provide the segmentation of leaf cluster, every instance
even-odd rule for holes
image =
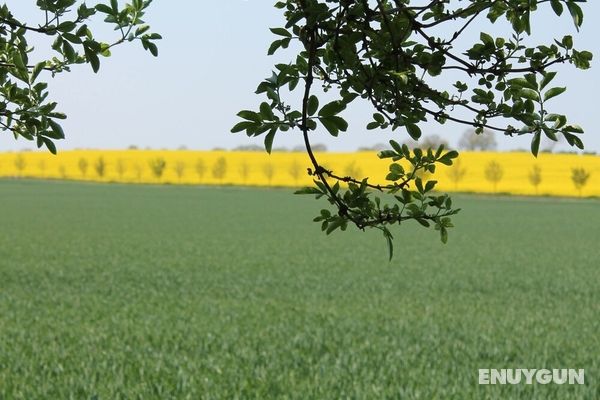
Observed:
[[[156,56],[158,52],[155,41],[162,38],[159,34],[149,32],[150,27],[141,19],[152,1],[134,0],[120,8],[117,0],[112,0],[107,4],[98,4],[94,7],[88,7],[85,2],[80,4],[75,0],[63,0],[53,1],[37,0],[37,6],[45,17],[42,23],[36,25],[17,19],[5,3],[0,8],[0,129],[11,132],[14,136],[36,141],[38,147],[46,146],[52,153],[56,153],[55,140],[64,139],[64,133],[59,121],[67,117],[57,110],[57,103],[49,100],[48,85],[43,79],[45,73],[53,75],[69,71],[74,64],[89,64],[95,73],[100,69],[100,57],[109,57],[111,48],[126,42],[140,41],[144,48]],[[90,24],[96,14],[104,15],[104,22],[114,27],[118,35],[110,42],[102,41],[93,34]],[[54,38],[51,47],[54,56],[40,57],[28,43],[29,38],[36,35]]]
[[[542,135],[556,141],[561,134],[572,147],[584,148],[580,136],[583,129],[551,109],[551,100],[565,92],[566,88],[555,84],[555,65],[568,63],[579,69],[589,69],[593,54],[575,48],[573,37],[568,35],[546,44],[527,47],[525,39],[532,34],[531,17],[540,7],[550,7],[557,16],[569,15],[577,31],[583,23],[582,0],[523,1],[519,0],[479,0],[465,3],[435,0],[425,3],[407,0],[398,1],[288,0],[277,2],[275,6],[284,12],[286,25],[270,29],[277,37],[268,50],[269,55],[286,48],[295,40],[300,48],[289,64],[277,64],[270,77],[259,84],[256,93],[267,96],[258,111],[244,110],[237,115],[243,119],[231,130],[253,136],[265,135],[265,149],[270,152],[277,133],[297,129],[301,132],[313,167],[310,172],[315,177],[315,187],[301,191],[325,198],[337,208],[337,212],[324,212],[318,217],[326,232],[343,229],[351,222],[360,229],[370,227],[381,229],[389,244],[392,238],[387,225],[402,222],[407,216],[418,221],[432,219],[445,239],[453,210],[426,195],[435,187],[435,181],[423,182],[413,171],[435,173],[436,163],[450,164],[456,153],[431,153],[416,149],[410,153],[391,141],[392,150],[382,152],[383,158],[402,159],[413,167],[407,171],[400,163],[393,163],[386,178],[392,184],[380,185],[359,177],[342,177],[322,166],[311,149],[310,134],[321,128],[336,137],[350,129],[343,113],[351,103],[362,101],[373,106],[373,118],[366,126],[367,131],[378,129],[404,132],[415,141],[422,136],[422,124],[431,120],[444,124],[448,122],[465,125],[479,133],[484,130],[497,131],[509,136],[531,135],[531,152],[537,156]],[[471,27],[485,19],[492,24],[505,19],[513,29],[509,37],[496,37],[482,31],[467,45],[459,45]],[[446,88],[436,77],[456,70],[463,78]],[[315,82],[337,97],[324,105],[312,87]],[[401,203],[382,205],[381,200],[371,199],[371,191],[384,191]],[[303,101],[296,105],[283,97],[284,91],[301,91]],[[441,213],[428,214],[421,206],[430,203]],[[349,186],[343,193],[340,182]]]

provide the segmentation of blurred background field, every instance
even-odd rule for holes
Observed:
[[[151,183],[266,186],[304,186],[313,183],[305,170],[310,166],[305,152],[275,152],[270,156],[264,152],[218,151],[160,151],[154,150],[90,151],[62,151],[57,157],[45,152],[28,152],[0,153],[0,177],[23,177],[133,183]],[[541,153],[537,159],[527,152],[474,152],[462,151],[458,163],[452,167],[441,166],[435,175],[425,178],[439,180],[438,190],[483,193],[507,193],[525,195],[583,196],[600,196],[600,155],[590,155]],[[374,151],[353,153],[321,153],[317,155],[325,166],[342,176],[351,175],[359,178],[368,177],[374,182],[380,182],[387,173],[389,160],[379,160]],[[573,169],[578,169],[589,176],[584,185],[576,187],[573,180]],[[490,180],[490,170],[495,178]],[[537,174],[538,180],[531,179]]]
[[[0,399],[271,399],[483,399],[594,400],[600,398],[600,318],[600,298],[597,242],[600,205],[597,200],[555,198],[455,195],[453,202],[464,210],[456,217],[448,245],[441,245],[437,233],[409,223],[395,231],[398,252],[390,264],[381,234],[353,231],[326,237],[311,220],[321,204],[283,189],[165,185],[131,185],[0,179],[1,217],[0,244]],[[585,368],[586,385],[478,385],[478,368]]]

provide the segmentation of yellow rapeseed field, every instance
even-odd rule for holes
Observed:
[[[86,150],[82,151],[64,151],[55,156],[43,151],[37,152],[0,153],[0,177],[21,177],[135,183],[204,184],[210,185],[223,184],[261,186],[303,186],[312,183],[305,170],[311,165],[305,153],[281,152],[270,155],[262,152],[206,151],[164,151],[142,150],[110,151]],[[558,154],[541,153],[537,159],[528,152],[461,152],[458,164],[452,167],[441,166],[435,176],[439,190],[488,193],[496,192],[527,195],[590,196],[600,196],[600,156],[590,155]],[[371,178],[382,183],[387,171],[389,160],[379,160],[374,152],[353,153],[324,153],[316,155],[326,168],[331,169],[337,174]],[[582,168],[591,175],[579,193],[571,178],[573,168]],[[486,172],[492,162],[495,166],[496,183],[487,179]],[[539,185],[533,186],[531,177],[535,167],[538,171]]]

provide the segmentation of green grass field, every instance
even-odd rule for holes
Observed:
[[[343,399],[600,399],[600,272],[599,268],[600,202],[562,199],[455,196],[455,203],[462,208],[448,245],[442,245],[436,232],[408,225],[396,233],[396,257],[388,264],[384,239],[378,234],[354,232],[326,237],[311,220],[323,204],[282,190],[157,186],[130,186],[0,180],[0,399]],[[586,368],[586,385],[478,385],[478,368]]]

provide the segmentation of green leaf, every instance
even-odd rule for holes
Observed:
[[[77,26],[74,22],[70,21],[66,21],[61,23],[57,26],[57,30],[61,32],[66,33],[70,32],[76,28]]]
[[[341,218],[337,218],[330,222],[326,231],[327,236],[328,235],[331,234],[334,230],[342,226],[343,224],[343,219]]]
[[[138,27],[135,32],[135,36],[140,36],[146,32],[150,29],[150,26],[145,24]]]
[[[275,34],[281,36],[289,38],[293,37],[292,36],[292,34],[287,30],[283,28],[270,28],[270,31]]]
[[[551,4],[552,8],[557,16],[561,16],[563,11],[563,7],[560,0],[551,0]]]
[[[95,7],[97,11],[107,14],[113,14],[113,10],[107,5],[103,4],[97,4]]]
[[[394,151],[390,150],[385,150],[381,151],[377,154],[378,158],[382,159],[396,157],[397,155],[398,154]]]
[[[41,138],[43,142],[51,153],[55,155],[57,154],[57,150],[55,145],[51,139],[45,137],[41,137]]]
[[[338,116],[334,116],[327,118],[331,120],[332,120],[336,126],[340,131],[344,132],[347,130],[348,126],[348,124],[346,120]]]
[[[68,33],[63,33],[62,35],[63,39],[72,43],[78,44],[82,44],[83,43],[82,39],[78,36],[74,34]]]
[[[15,65],[17,68],[18,69],[22,71],[27,71],[27,67],[20,52],[15,52],[13,56],[13,61]]]
[[[37,64],[36,64],[31,73],[30,79],[30,83],[36,82],[35,81],[39,75],[44,69],[46,65],[46,62],[44,61]]]
[[[543,78],[540,85],[540,89],[544,89],[555,77],[557,73],[555,72],[547,72],[543,74]]]
[[[526,73],[525,78],[529,83],[531,88],[535,90],[536,91],[539,89],[537,81],[537,77],[536,75],[532,73],[533,74],[527,74]]]
[[[445,227],[441,227],[440,230],[441,240],[443,244],[447,244],[448,238],[448,233],[446,228]]]
[[[421,136],[422,133],[420,128],[415,124],[408,124],[407,123],[406,128],[410,136],[413,140],[418,140]]]
[[[333,116],[339,113],[344,110],[346,106],[343,102],[339,101],[334,101],[327,104],[321,108],[318,115],[321,117],[326,117]]]
[[[546,137],[553,141],[558,141],[558,137],[556,135],[556,130],[552,128],[549,128],[545,126],[543,126],[542,129]]]
[[[313,187],[304,187],[294,192],[294,194],[304,195],[308,194],[321,195],[323,194],[322,191],[317,188]]]
[[[49,119],[48,122],[54,134],[53,136],[52,134],[52,138],[59,139],[64,139],[65,135],[63,130],[61,126],[53,120]]]
[[[277,40],[272,42],[268,50],[267,55],[273,55],[279,48],[282,44],[282,40]]]
[[[415,220],[420,224],[425,227],[427,228],[430,227],[430,223],[426,220],[421,218],[416,218]],[[417,206],[415,205],[414,205],[415,207]]]
[[[158,57],[158,48],[156,44],[152,42],[147,42],[147,47],[150,52],[154,57]]]
[[[546,101],[563,93],[568,89],[565,87],[554,87],[545,92],[544,97],[544,101]]]
[[[488,34],[484,32],[481,32],[480,35],[480,39],[484,44],[489,45],[493,45],[494,43],[494,41],[492,37]]]
[[[261,117],[258,113],[251,111],[247,110],[243,110],[238,113],[237,116],[247,120],[260,123],[262,122],[262,118]]]
[[[328,118],[321,118],[320,121],[322,124],[333,137],[338,136],[339,132],[339,129],[336,122],[334,121],[332,117]]]
[[[572,134],[565,131],[562,131],[563,135],[567,141],[571,146],[575,146],[580,149],[584,150],[583,142],[576,136]]]
[[[536,132],[533,137],[531,144],[531,151],[534,156],[537,157],[539,151],[541,139],[541,132]]]
[[[578,125],[568,125],[563,128],[564,131],[569,132],[583,134],[584,132],[583,128]]]
[[[531,82],[524,78],[513,78],[508,81],[511,86],[514,87],[523,87],[535,90],[537,89],[537,85],[536,84]]]
[[[393,164],[390,164],[389,169],[391,172],[397,175],[404,175],[405,172],[403,167],[399,164],[395,163],[391,163]]]
[[[579,5],[573,1],[568,1],[566,4],[569,11],[572,17],[575,26],[578,32],[583,22],[583,12]]]
[[[74,63],[76,59],[77,55],[73,47],[69,42],[65,41],[63,43],[63,53],[65,57],[70,63]]]
[[[277,131],[277,127],[271,129],[267,135],[265,136],[264,143],[267,153],[271,154],[274,138]]]
[[[317,111],[319,106],[319,101],[317,97],[318,96],[312,95],[309,98],[308,102],[307,111],[309,116],[310,116],[314,115]]]
[[[95,74],[99,71],[100,67],[100,62],[98,57],[97,54],[91,51],[86,51],[86,56]]]
[[[434,188],[437,183],[437,181],[433,180],[432,181],[428,181],[425,186],[424,191],[427,192],[428,192],[434,189]]]
[[[403,154],[403,150],[401,145],[397,142],[393,140],[390,140],[389,142],[391,147],[399,154]]]
[[[458,152],[453,150],[448,152],[438,159],[438,163],[439,162],[444,165],[451,166],[453,162],[452,161],[453,159],[458,157],[459,153]]]
[[[388,249],[389,261],[391,261],[393,257],[394,252],[393,243],[393,237],[391,233],[387,228],[383,228],[383,233],[386,240],[387,245]]]
[[[422,179],[417,177],[415,180],[415,182],[417,189],[419,192],[419,193],[423,194],[425,191],[422,183]]]
[[[540,98],[538,92],[532,89],[528,88],[522,88],[519,93],[520,96],[524,98],[539,102]]]
[[[270,106],[267,102],[262,102],[260,106],[260,113],[263,120],[272,120],[274,119],[274,115],[272,110]]]
[[[231,129],[231,133],[237,133],[248,129],[256,125],[256,123],[251,121],[243,121],[238,123]]]

